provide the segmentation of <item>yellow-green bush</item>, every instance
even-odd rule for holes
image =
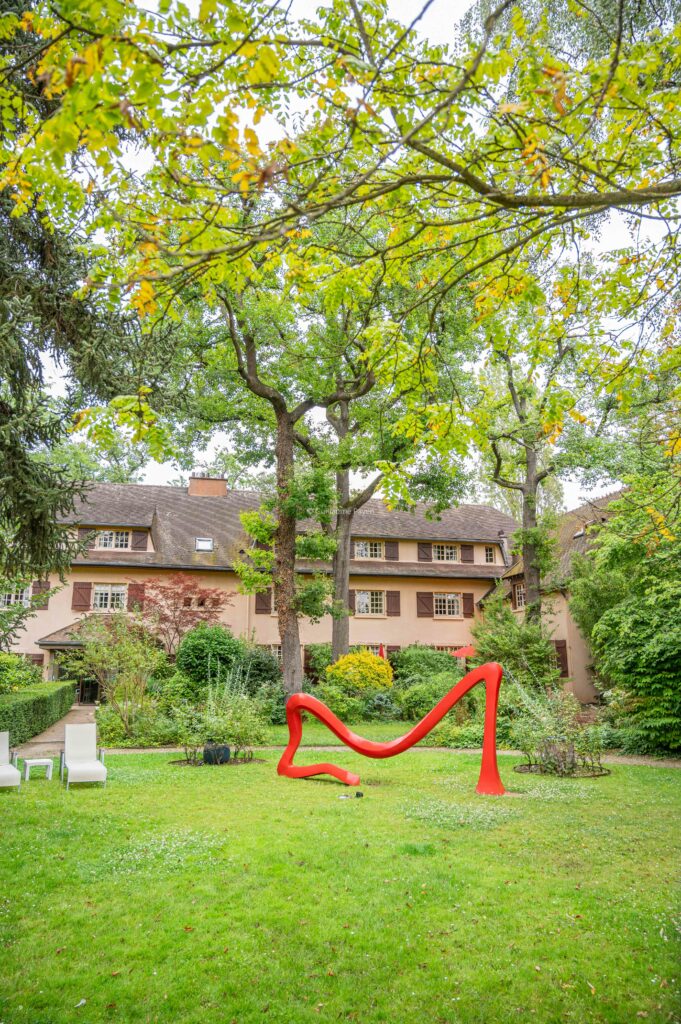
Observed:
[[[386,659],[377,656],[366,650],[361,650],[341,657],[337,662],[326,669],[326,683],[339,688],[351,696],[358,696],[369,690],[385,690],[393,687],[393,672],[392,667]]]

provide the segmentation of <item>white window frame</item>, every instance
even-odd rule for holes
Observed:
[[[131,536],[130,530],[106,530],[97,532],[96,546],[98,550],[130,550]]]
[[[458,544],[446,543],[439,543],[433,543],[432,549],[434,561],[445,562],[458,562],[460,559],[460,550]]]
[[[126,610],[127,606],[127,584],[93,584],[92,601],[92,611],[111,611]],[[107,598],[105,602],[101,599]],[[114,596],[116,599],[114,603]]]
[[[355,593],[355,616],[366,618],[382,618],[386,617],[386,592],[383,590],[357,590]],[[367,595],[369,610],[365,611],[359,610],[359,601],[360,595]],[[372,596],[380,595],[381,611],[372,611]]]
[[[515,583],[513,586],[513,593],[515,608],[518,609],[524,609],[526,605],[526,589],[524,583]]]
[[[277,662],[281,665],[283,662],[282,651],[282,647],[281,643],[272,643],[274,644],[265,645],[271,655],[276,658]]]
[[[214,549],[214,539],[211,537],[195,537],[195,550],[198,552],[212,552]]]
[[[363,644],[362,647],[367,650],[371,653],[376,656],[380,656],[380,650],[381,644]]]
[[[357,559],[368,560],[384,560],[384,555],[385,549],[384,542],[380,540],[364,539],[355,541],[354,557]],[[360,545],[366,545],[367,553],[363,554],[359,551]],[[372,546],[374,550],[372,554]]]
[[[496,564],[496,550],[494,545],[485,545],[485,564]]]
[[[31,588],[30,585],[23,588],[18,588],[13,591],[0,595],[0,607],[7,608],[20,603],[23,607],[29,608],[31,599]]]
[[[462,602],[462,594],[459,592],[433,592],[433,617],[439,619],[458,619],[463,618]],[[438,599],[446,601],[446,610],[438,612]],[[455,599],[457,608],[457,612],[449,610],[450,603],[450,599]]]

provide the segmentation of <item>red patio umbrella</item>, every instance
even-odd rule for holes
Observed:
[[[453,657],[462,658],[464,659],[475,656],[476,652],[474,647],[470,645],[459,648],[455,651],[451,652]]]

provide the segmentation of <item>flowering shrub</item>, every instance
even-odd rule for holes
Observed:
[[[341,657],[337,662],[326,669],[326,683],[337,688],[351,696],[359,696],[368,690],[385,690],[393,687],[393,672],[392,667],[388,661],[373,654],[367,650],[363,650]]]
[[[24,687],[39,684],[42,680],[41,670],[20,655],[0,652],[0,693],[8,693],[19,690]]]

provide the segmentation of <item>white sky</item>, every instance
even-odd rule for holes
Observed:
[[[454,25],[471,6],[470,0],[434,0],[417,26],[417,32],[435,43],[445,43],[451,39]],[[581,504],[586,498],[595,497],[613,488],[603,487],[588,489],[582,488],[576,478],[563,481],[566,508],[571,508]],[[144,482],[152,484],[166,484],[178,476],[178,469],[173,464],[149,462],[146,466],[143,477]],[[407,25],[416,17],[423,6],[422,0],[389,0],[389,8],[391,15]],[[609,249],[627,244],[630,236],[622,217],[616,216],[609,224],[606,232],[607,242],[603,242],[601,247]],[[293,0],[292,9],[294,16],[312,18],[320,5],[319,0]],[[49,362],[46,366],[49,390],[57,394],[64,394],[63,380],[58,368]],[[224,447],[225,442],[219,440],[208,445],[207,461],[216,447]],[[601,245],[596,244],[594,248],[599,249]]]

